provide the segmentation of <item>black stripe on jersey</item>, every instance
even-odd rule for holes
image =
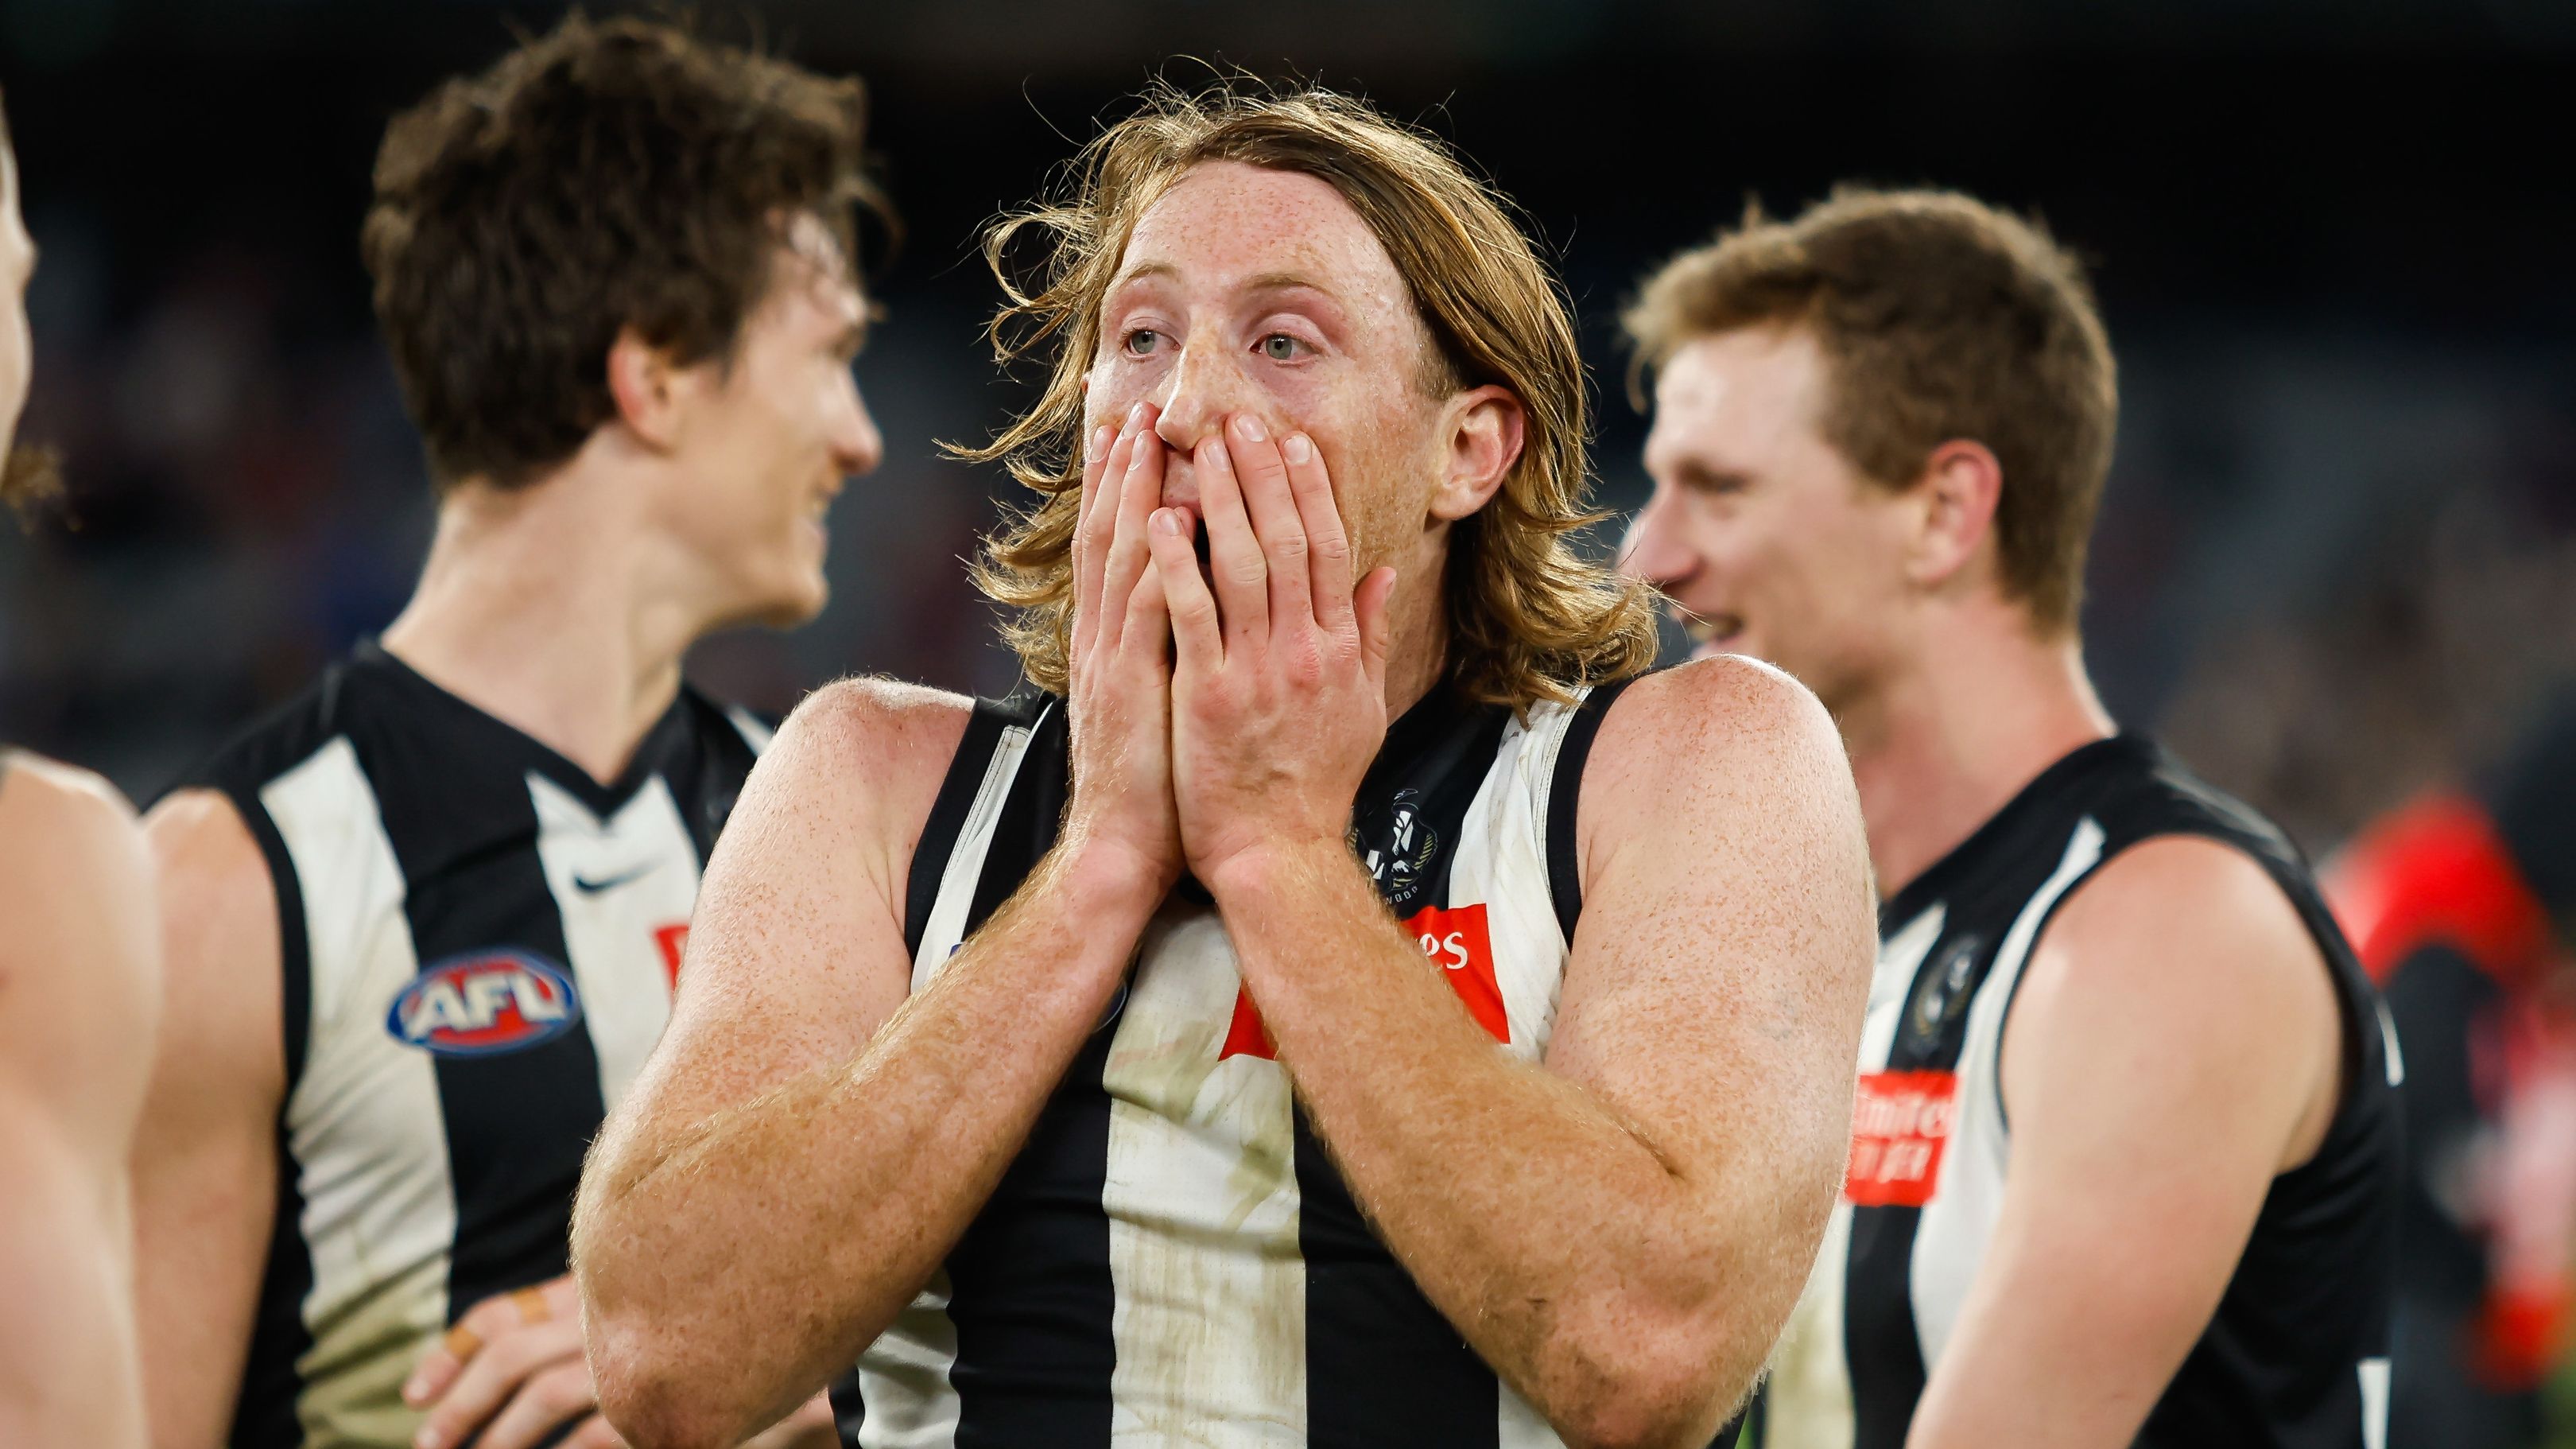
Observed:
[[[1015,718],[1002,707],[980,699],[975,703],[962,738],[914,848],[908,872],[904,927],[907,958],[916,957],[949,860],[986,775],[1002,732]]]
[[[1109,1221],[1101,1206],[1108,1157],[1111,1099],[1099,1088],[1112,1033],[1099,1030],[1079,1053],[1033,1126],[1028,1141],[947,1260],[958,1354],[949,1379],[959,1398],[958,1449],[1032,1445],[1108,1445],[1113,1404],[1105,1391],[1115,1367]],[[1068,790],[1066,726],[1060,705],[1040,720],[999,817],[967,918],[966,935],[982,927],[1054,844]],[[978,783],[991,754],[978,759],[962,751],[951,775],[969,771]],[[996,725],[1028,724],[1036,702],[1015,702]]]
[[[315,1282],[310,1252],[302,1234],[301,1166],[293,1155],[285,1107],[301,1079],[309,1049],[311,976],[310,944],[299,877],[276,826],[253,789],[229,780],[220,787],[260,849],[268,870],[277,911],[284,1086],[275,1127],[276,1178],[270,1237],[228,1444],[240,1446],[294,1445],[303,1438],[296,1410],[302,1387],[299,1363],[313,1344],[302,1310]]]
[[[1299,1249],[1306,1266],[1308,1444],[1315,1446],[1406,1444],[1433,1449],[1485,1449],[1498,1441],[1498,1391],[1495,1374],[1429,1300],[1369,1227],[1301,1107],[1295,1115],[1294,1168],[1300,1194]],[[1437,690],[1395,722],[1360,788],[1356,810],[1363,852],[1389,843],[1371,838],[1372,823],[1389,819],[1400,792],[1413,791],[1416,837],[1437,839],[1437,856],[1414,872],[1415,893],[1388,905],[1401,918],[1430,905],[1447,905],[1454,847],[1511,717],[1507,709],[1462,701],[1445,689]],[[1382,899],[1403,888],[1391,870],[1376,877]]]
[[[1582,702],[1563,735],[1550,781],[1546,827],[1545,862],[1553,905],[1565,942],[1572,944],[1581,909],[1581,882],[1577,830],[1580,781],[1593,743],[1604,718],[1617,697],[1640,676],[1633,676],[1596,687]]]
[[[439,1055],[433,1060],[455,1195],[457,1224],[449,1276],[449,1322],[489,1296],[560,1276],[566,1271],[570,1208],[584,1152],[604,1119],[596,1053],[587,1030],[576,1029],[516,1050],[477,1056]],[[423,972],[461,956],[507,949],[530,952],[571,976],[564,930],[536,846],[539,828],[520,759],[466,756],[432,769],[372,769],[382,819],[407,885],[404,908]],[[516,1118],[520,1124],[511,1154],[472,1124]],[[507,771],[508,780],[480,778],[472,788],[459,788],[458,776]],[[544,1143],[541,1161],[525,1150]]]

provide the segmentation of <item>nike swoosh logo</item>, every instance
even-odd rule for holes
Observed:
[[[598,894],[631,882],[651,872],[655,867],[655,863],[648,863],[625,872],[597,880],[590,879],[576,872],[571,879],[576,889],[586,894]]]

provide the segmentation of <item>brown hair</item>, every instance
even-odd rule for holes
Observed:
[[[1844,188],[1791,222],[1770,222],[1753,206],[1736,229],[1672,260],[1650,279],[1623,319],[1636,349],[1632,386],[1695,338],[1751,326],[1805,326],[1814,334],[1831,370],[1822,434],[1866,476],[1889,489],[1911,485],[1936,446],[1970,438],[1993,450],[2004,478],[1995,518],[2002,586],[2050,634],[2075,628],[2088,540],[2111,456],[2117,413],[2116,367],[2081,264],[2039,225],[1954,192]]]
[[[593,24],[576,13],[477,76],[450,80],[388,126],[361,245],[396,371],[441,487],[470,476],[518,487],[569,458],[614,411],[604,360],[623,328],[688,364],[729,354],[745,318],[765,295],[787,217],[810,212],[831,228],[855,270],[854,207],[883,210],[864,167],[864,94],[857,79],[825,79],[781,60],[709,43],[668,25],[627,18]]]
[[[1586,503],[1584,377],[1565,293],[1495,194],[1436,139],[1393,123],[1363,102],[1318,89],[1275,92],[1238,80],[1193,95],[1161,81],[1144,93],[1138,112],[1099,135],[1068,169],[1065,195],[1003,219],[988,234],[984,250],[1009,299],[989,328],[998,357],[1007,364],[1047,351],[1050,369],[1045,391],[1031,410],[983,447],[955,450],[970,461],[1000,460],[1043,499],[987,541],[975,578],[988,595],[1017,612],[1004,629],[1032,681],[1050,691],[1066,688],[1071,536],[1078,508],[1083,379],[1096,347],[1101,303],[1138,219],[1186,173],[1203,162],[1230,161],[1314,176],[1333,186],[1375,234],[1406,281],[1433,348],[1433,395],[1495,383],[1515,393],[1525,412],[1525,447],[1490,504],[1452,528],[1445,592],[1452,676],[1467,697],[1522,706],[1647,668],[1656,643],[1648,593],[1574,553],[1565,535],[1600,517]],[[1017,284],[1005,254],[1032,228],[1045,243],[1036,287]]]

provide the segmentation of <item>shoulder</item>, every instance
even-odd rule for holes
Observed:
[[[47,832],[43,839],[79,850],[132,842],[137,818],[129,803],[111,784],[92,772],[35,755],[12,752],[0,766],[0,829],[5,829],[13,843],[37,831]]]
[[[110,915],[151,890],[151,870],[132,807],[110,783],[87,771],[27,754],[10,757],[0,781],[0,898],[10,902],[1,908],[15,933],[30,920]]]
[[[92,773],[32,756],[15,755],[0,776],[0,917],[10,924],[0,955],[0,1057],[78,1056],[66,1080],[95,1082],[107,1062],[92,1059],[112,1042],[146,1042],[159,1000],[159,961],[153,927],[153,871],[131,808],[115,788]],[[140,1045],[117,1054],[141,1058]]]
[[[977,709],[972,699],[883,677],[844,678],[813,691],[790,713],[754,771],[729,831],[783,828],[800,835],[820,827],[841,840],[853,828],[873,844],[862,851],[886,865],[888,881],[898,879]]]
[[[971,698],[884,677],[854,676],[829,683],[805,697],[782,725],[772,750],[792,749],[815,765],[827,764],[879,786],[918,782],[926,776],[932,792],[953,758],[976,707]]]
[[[2286,894],[2261,863],[2234,844],[2199,836],[2164,834],[2123,849],[2076,886],[2045,928],[2014,998],[2005,1039],[2005,1087],[2020,1120],[2038,1099],[2062,1088],[2084,1103],[2127,1092],[2144,1110],[2159,1102],[2204,1127],[2210,1114],[2234,1114],[2244,1129],[2261,1135],[2282,1127],[2294,1149],[2311,1142],[2332,1110],[2341,1065],[2342,1014],[2322,950]],[[2103,1061],[2129,1062],[2133,1070],[2105,1075],[2097,1069]],[[2273,1165],[2284,1166],[2304,1154],[2301,1148]]]
[[[2290,898],[2263,863],[2239,845],[2201,835],[2171,834],[2152,837],[2119,851],[2076,886],[2045,929],[2043,951],[2081,960],[2084,980],[2126,971],[2151,972],[2157,982],[2171,986],[2205,985],[2235,991],[2314,986],[2320,999],[2328,986],[2322,951]]]
[[[1608,708],[1584,773],[1585,815],[1648,830],[1708,812],[1741,821],[1744,802],[1758,799],[1771,809],[1810,810],[1858,821],[1857,798],[1838,732],[1817,697],[1788,674],[1760,661],[1721,655],[1650,673],[1632,682]]]

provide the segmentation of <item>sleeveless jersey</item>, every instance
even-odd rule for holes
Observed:
[[[1029,1140],[929,1286],[834,1393],[846,1438],[871,1449],[1034,1445],[1349,1446],[1504,1449],[1560,1442],[1435,1309],[1371,1229],[1300,1112],[1242,983],[1224,925],[1204,894],[1186,881],[1145,928],[1129,980],[1039,1116]],[[1583,762],[1614,685],[1573,706],[1539,705],[1526,714],[1459,701],[1442,688],[1395,722],[1356,799],[1352,837],[1384,900],[1500,1050],[1534,1063],[1545,1053],[1579,906],[1573,823]],[[907,922],[918,992],[1051,847],[1068,787],[1067,731],[1060,699],[978,705],[914,857]]]
[[[441,689],[370,644],[222,751],[189,782],[225,793],[265,853],[279,908],[287,1093],[277,1126],[279,1176],[273,1234],[231,1440],[232,1449],[407,1445],[419,1419],[399,1401],[400,1386],[438,1334],[482,1298],[564,1274],[570,1205],[586,1148],[661,1034],[703,862],[768,731],[687,688],[643,740],[622,778],[605,787],[543,745]]]
[[[2388,1332],[2401,1167],[2395,1086],[2402,1070],[2373,989],[2328,913],[2297,850],[2271,822],[2202,782],[2149,740],[2123,735],[2079,748],[2044,771],[1970,838],[1888,902],[1864,1035],[1847,1185],[1765,1391],[1765,1444],[1803,1449],[1898,1449],[1979,1267],[2003,1197],[2011,1139],[2000,1083],[2000,1044],[2022,971],[2058,906],[2117,853],[2144,840],[2177,835],[2219,840],[2257,861],[2294,905],[2324,957],[2345,1028],[2344,1095],[2312,1160],[2276,1177],[2214,1317],[2150,1413],[2135,1443],[2144,1446],[2246,1445],[2285,1449],[2380,1449],[2386,1410]]]

